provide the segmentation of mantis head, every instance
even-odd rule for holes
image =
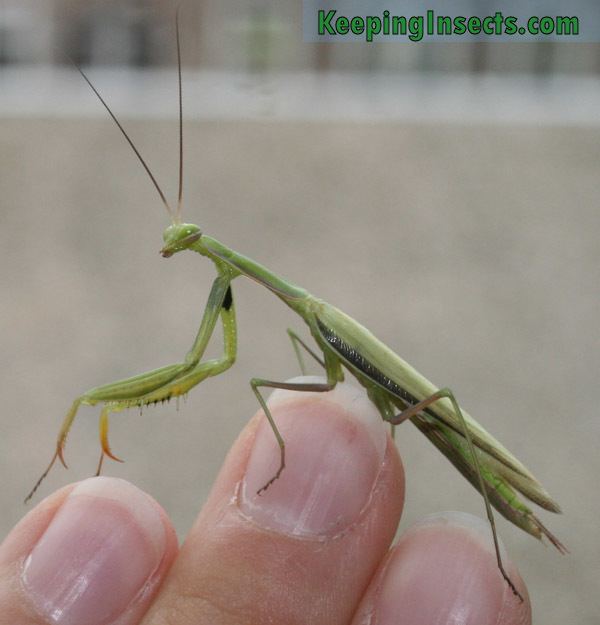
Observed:
[[[163,257],[167,258],[178,252],[189,248],[190,246],[201,238],[202,234],[199,227],[193,224],[181,223],[174,223],[165,229],[163,235],[164,245],[160,252]]]

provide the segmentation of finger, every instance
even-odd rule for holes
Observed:
[[[481,519],[464,513],[447,512],[428,517],[408,530],[391,552],[374,579],[353,621],[354,625],[375,622],[379,625],[430,625],[434,623],[459,623],[463,625],[531,625],[531,608],[526,588],[517,570],[503,554],[503,561],[512,580],[524,598],[523,602],[514,594],[498,570],[489,525]]]
[[[160,506],[146,494],[124,480],[100,477],[91,479],[63,488],[36,506],[13,530],[0,547],[0,603],[3,623],[14,625],[104,625],[117,622],[121,625],[137,625],[149,605],[177,552],[177,542],[172,526]]]
[[[248,625],[269,623],[346,625],[381,558],[385,555],[393,538],[403,503],[403,474],[399,458],[380,417],[362,390],[343,384],[328,393],[275,392],[268,405],[286,443],[287,463],[281,476],[261,496],[256,493],[274,474],[279,464],[279,448],[262,412],[252,420],[231,450],[204,509],[190,533],[171,572],[144,624]]]

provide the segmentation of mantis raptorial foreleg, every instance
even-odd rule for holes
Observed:
[[[220,275],[214,280],[197,335],[183,362],[174,364],[92,389],[76,399],[65,417],[58,436],[55,452],[48,466],[25,500],[29,501],[58,458],[66,468],[63,452],[67,436],[81,404],[92,405],[105,402],[100,418],[100,437],[102,448],[102,454],[98,466],[99,473],[105,455],[119,461],[111,452],[108,442],[108,421],[110,413],[119,411],[136,406],[141,406],[168,400],[175,396],[184,395],[192,388],[206,378],[220,374],[231,366],[235,361],[237,348],[237,332],[235,318],[235,310],[228,276]],[[223,326],[224,352],[221,358],[200,362],[212,335],[219,315]]]
[[[445,398],[449,399],[456,415],[462,427],[462,434],[466,440],[469,452],[473,460],[473,463],[478,480],[479,489],[484,500],[487,517],[491,527],[495,552],[499,570],[515,595],[517,595],[522,601],[523,598],[504,569],[501,557],[495,522],[480,464],[470,433],[459,405],[452,391],[448,388],[444,388],[439,390],[427,398],[407,408],[398,414],[388,419],[393,425],[398,425],[424,411],[431,405],[441,399]]]
[[[101,447],[101,453],[96,472],[96,476],[100,475],[105,455],[106,456],[118,462],[124,462],[112,453],[108,440],[109,422],[109,413],[118,411],[122,408],[114,407],[110,404],[106,404],[102,409],[99,420],[99,428]]]

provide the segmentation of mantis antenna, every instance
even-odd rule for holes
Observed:
[[[183,191],[183,133],[182,120],[183,116],[182,95],[181,54],[179,23],[179,8],[176,9],[176,33],[177,55],[178,79],[179,121],[179,173],[178,196],[177,210],[173,211],[166,197],[156,179],[145,160],[120,122],[107,103],[83,70],[75,61],[72,61],[75,67],[92,90],[109,114],[134,152],[140,162],[151,180],[174,224],[181,223],[181,214]]]
[[[176,14],[175,18],[176,24],[176,39],[177,57],[178,79],[179,124],[179,172],[178,195],[178,202],[175,222],[181,223],[182,198],[183,194],[183,126],[182,85],[181,62],[180,30],[179,25],[179,15],[180,7],[178,6],[176,10]]]

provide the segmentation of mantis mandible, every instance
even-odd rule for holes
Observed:
[[[64,449],[67,436],[80,406],[102,404],[99,424],[101,448],[98,474],[105,457],[119,460],[110,449],[108,435],[110,414],[134,407],[140,407],[184,395],[205,379],[223,373],[235,363],[237,348],[237,334],[232,282],[242,275],[264,287],[295,312],[306,324],[323,358],[294,332],[287,330],[301,364],[300,346],[325,369],[326,382],[320,383],[281,382],[259,378],[251,378],[250,385],[269,422],[280,449],[279,469],[258,492],[264,492],[281,474],[285,467],[285,444],[260,389],[277,388],[297,391],[328,392],[344,379],[344,369],[362,385],[384,420],[394,426],[409,420],[431,441],[482,495],[493,538],[498,568],[515,595],[522,599],[504,568],[500,553],[492,506],[511,522],[538,539],[545,537],[563,554],[567,550],[519,497],[519,493],[548,511],[559,512],[559,507],[529,470],[461,408],[450,388],[439,389],[359,323],[337,308],[202,232],[199,226],[182,222],[183,154],[181,56],[178,16],[176,20],[179,100],[179,190],[177,208],[173,210],[145,161],[112,111],[83,71],[77,68],[116,124],[149,176],[171,218],[171,223],[164,232],[161,253],[165,259],[185,250],[196,252],[214,262],[216,273],[196,338],[182,361],[89,390],[75,399],[62,424],[52,459],[25,501],[30,499],[58,459],[66,468]],[[223,328],[224,347],[222,357],[203,361],[204,353],[219,319]]]

